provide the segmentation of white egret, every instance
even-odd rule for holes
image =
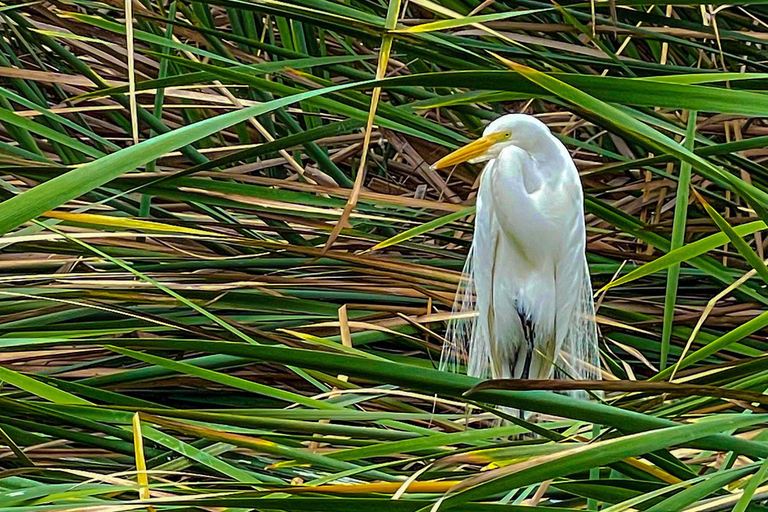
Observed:
[[[585,229],[582,188],[577,170],[566,148],[540,120],[528,115],[510,114],[490,122],[481,138],[440,159],[433,167],[442,168],[465,162],[486,162],[477,196],[474,238],[464,271],[468,283],[453,307],[457,318],[449,323],[441,367],[455,371],[462,355],[467,360],[467,374],[482,378],[549,379],[553,377],[592,380],[600,377],[593,297],[585,253]],[[477,316],[468,315],[475,309]]]

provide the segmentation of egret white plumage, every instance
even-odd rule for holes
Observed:
[[[466,357],[468,375],[483,378],[548,379],[553,377],[592,380],[600,378],[594,307],[585,251],[586,240],[582,188],[577,170],[566,148],[541,121],[531,116],[510,113],[487,125],[481,138],[439,160],[433,167],[442,168],[465,162],[486,162],[477,197],[474,238],[464,271],[467,284],[454,305],[455,320],[450,321],[441,364],[442,368],[455,370],[461,354]],[[477,316],[467,315],[475,309]]]

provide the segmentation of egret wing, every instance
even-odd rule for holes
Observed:
[[[493,287],[493,267],[494,249],[499,232],[498,224],[494,218],[493,207],[488,191],[487,178],[495,161],[491,161],[486,166],[483,172],[476,205],[475,225],[472,245],[463,270],[462,281],[454,303],[452,318],[449,322],[446,334],[446,340],[441,357],[441,369],[457,372],[464,366],[468,375],[480,378],[486,378],[490,375],[491,349],[491,330],[490,323],[493,317],[492,293]]]
[[[565,212],[563,226],[563,246],[556,268],[556,306],[555,317],[557,348],[556,365],[558,369],[555,373],[555,378],[567,378],[579,380],[595,380],[600,378],[597,332],[591,283],[585,254],[586,232],[583,210],[583,194],[575,167],[573,168],[574,181],[567,188],[567,203],[569,210]],[[577,395],[585,395],[585,392],[576,392]]]

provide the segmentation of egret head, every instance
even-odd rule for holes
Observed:
[[[543,123],[534,117],[522,114],[507,114],[490,123],[485,129],[482,137],[460,148],[437,161],[432,167],[436,169],[457,165],[464,162],[475,163],[495,159],[505,147],[516,146],[531,153],[535,153],[550,145],[553,137],[548,127]]]

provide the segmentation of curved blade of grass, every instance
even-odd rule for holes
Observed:
[[[134,36],[136,40],[154,44],[160,47],[169,47],[184,52],[188,52],[217,61],[224,62],[234,65],[239,65],[240,63],[236,61],[215,53],[210,52],[193,46],[167,39],[164,37],[140,30],[134,30]],[[127,30],[124,24],[109,21],[97,16],[73,12],[67,12],[65,17],[73,18],[83,23],[124,36]]]
[[[39,185],[0,204],[0,234],[4,234],[16,227],[127,172],[172,151],[252,117],[264,114],[284,106],[310,98],[349,87],[349,85],[341,85],[294,95],[222,115],[169,132],[103,157]]]
[[[6,88],[0,87],[0,95],[6,98],[22,105],[32,110],[38,111],[43,116],[68,127],[85,135],[97,141],[105,146],[115,150],[120,149],[120,147],[112,142],[102,137],[96,133],[62,116],[43,107],[38,104],[27,99]]]
[[[666,512],[672,510],[681,510],[711,494],[726,485],[750,473],[753,469],[748,467],[744,468],[726,470],[688,480],[660,490],[656,492],[643,495],[624,503],[620,503],[611,507],[604,509],[605,512],[622,512],[646,501],[650,498],[676,489],[685,488],[676,494],[657,503],[646,510],[648,512]]]
[[[736,114],[765,116],[768,112],[768,98],[759,93],[745,90],[659,81],[649,84],[648,80],[608,76],[571,73],[539,73],[560,84],[554,86],[548,81],[546,86],[534,81],[526,83],[523,74],[519,75],[505,70],[458,70],[454,71],[434,72],[387,78],[378,83],[383,89],[408,86],[465,88],[475,91],[507,91],[524,94],[530,98],[553,97],[574,98],[571,88],[592,99],[590,101],[579,94],[579,100],[573,103],[598,101],[597,110],[590,110],[618,123],[626,128],[632,126],[625,121],[633,119],[626,115],[614,119],[611,112],[604,112],[607,106],[611,111],[619,109],[609,104],[643,107],[659,107],[703,111],[713,111]],[[508,66],[520,65],[506,59]],[[563,85],[570,86],[565,92],[559,88]],[[643,131],[647,132],[648,128],[644,126]]]
[[[407,230],[377,244],[368,251],[374,251],[395,245],[438,228],[457,220],[473,214],[475,211],[475,205],[444,216]]]
[[[740,341],[768,326],[768,312],[764,312],[758,316],[746,322],[729,332],[708,343],[696,351],[690,354],[673,366],[668,367],[649,379],[653,381],[665,379],[671,376],[676,372],[708,357],[726,348],[730,345]]]
[[[22,466],[34,467],[35,464],[7,433],[4,429],[0,428],[0,443],[5,444],[13,453],[19,461]]]
[[[672,233],[670,241],[670,253],[683,246],[685,235],[691,173],[691,164],[683,161],[680,167],[680,175],[678,180]],[[672,331],[680,270],[680,263],[671,266],[668,271],[664,308],[660,360],[660,369],[666,368]],[[697,115],[696,111],[690,111],[688,120],[686,137],[682,145],[692,152],[694,146]]]
[[[340,217],[334,226],[323,248],[323,254],[330,249],[343,229],[347,225],[349,217],[357,204],[367,171],[367,161],[373,127],[375,121],[381,93],[381,87],[374,87],[372,91],[362,146],[361,156],[352,190]],[[386,32],[381,41],[376,73],[376,80],[382,79],[386,74],[394,37]],[[385,29],[389,31],[396,27],[401,4],[401,0],[389,0],[385,24]]]
[[[665,252],[669,250],[669,241],[664,237],[650,230],[647,225],[628,215],[617,208],[585,194],[585,210],[596,215],[622,230]],[[734,273],[721,263],[705,255],[702,255],[688,260],[690,264],[716,279],[730,286],[737,281]],[[763,304],[768,304],[768,297],[758,288],[747,282],[739,290],[744,294]],[[723,235],[724,240],[720,245],[727,242],[727,236]],[[679,251],[686,249],[682,247]],[[761,221],[759,225],[764,225]]]
[[[745,512],[749,506],[759,485],[765,480],[768,473],[768,459],[764,460],[759,469],[749,480],[742,495],[732,510],[732,512]]]
[[[344,63],[358,62],[372,59],[373,56],[339,56],[299,58],[254,64],[245,66],[239,64],[230,68],[226,68],[210,65],[209,70],[161,77],[142,81],[136,84],[136,91],[142,91],[206,83],[221,77],[213,70],[226,69],[235,72],[257,76],[289,70],[298,70],[309,67],[329,66]],[[76,100],[92,99],[127,93],[128,85],[121,85],[101,89],[76,96],[71,99]],[[170,60],[192,66],[199,63],[170,55],[151,51],[146,51],[147,55]]]
[[[163,340],[141,339],[114,339],[109,344],[137,348],[187,350],[230,355],[323,371],[332,374],[344,374],[369,381],[380,382],[403,386],[429,393],[438,393],[444,396],[460,397],[468,390],[478,384],[481,380],[464,375],[452,374],[418,366],[388,361],[372,360],[341,354],[290,348],[227,342],[187,341],[177,341],[171,346]],[[630,432],[676,425],[673,421],[597,403],[571,399],[565,396],[543,391],[527,391],[523,392],[487,390],[477,393],[475,400],[516,408],[608,425]],[[755,455],[768,456],[768,448],[761,443],[755,443],[728,436],[714,436],[707,441],[708,445],[724,449],[743,452],[751,450]]]
[[[610,289],[662,271],[682,262],[693,259],[727,243],[729,239],[725,233],[718,233],[701,239],[674,250],[642,266],[623,276],[604,285],[597,293],[601,293]],[[743,237],[757,232],[766,229],[766,224],[762,221],[756,221],[736,226],[733,230],[738,236]]]
[[[528,432],[525,428],[517,426],[505,426],[492,428],[468,430],[464,432],[448,433],[439,433],[421,438],[398,441],[393,441],[365,447],[336,451],[326,455],[333,459],[349,461],[401,453],[408,453],[458,444],[473,444],[479,441],[516,435]]]
[[[420,137],[433,142],[444,144],[444,139],[453,139],[465,140],[460,135],[426,119],[415,117],[404,111],[387,106],[376,113],[375,121],[378,126],[396,130],[400,132]],[[217,75],[221,80],[250,86],[257,89],[261,89],[282,95],[298,94],[299,89],[280,83],[263,79],[235,69],[192,61],[168,55],[164,57],[191,69],[197,69]],[[367,112],[357,107],[335,99],[309,97],[307,102],[332,112],[367,122]],[[375,79],[355,84],[349,84],[348,88],[366,88],[371,85],[375,89]],[[443,138],[439,138],[429,131],[440,132]]]
[[[162,223],[137,219],[104,215],[50,211],[43,214],[41,216],[50,218],[54,218],[75,223],[114,227],[150,232],[170,232],[217,237],[222,235],[211,231],[207,231]]]
[[[34,395],[56,403],[90,405],[90,402],[53,386],[41,382],[31,377],[0,366],[0,380]]]
[[[537,459],[537,465],[520,468],[513,466],[493,471],[481,478],[476,477],[464,481],[461,487],[472,485],[473,480],[483,481],[496,476],[493,480],[487,481],[445,499],[440,503],[440,509],[450,509],[468,502],[549,479],[564,476],[573,473],[575,468],[584,469],[601,466],[627,458],[688,442],[710,435],[759,423],[768,419],[768,414],[761,418],[737,416],[725,417],[699,422],[695,424],[666,428],[596,443]]]
[[[343,471],[353,469],[359,469],[359,466],[348,462],[337,461],[324,455],[317,454],[305,449],[282,445],[266,440],[249,436],[221,431],[205,426],[198,425],[146,415],[147,421],[166,427],[185,434],[198,436],[202,438],[220,442],[225,442],[233,445],[251,449],[257,452],[264,453],[297,460],[305,464],[310,464],[337,471]],[[396,481],[401,479],[376,470],[369,470],[361,474],[366,474],[370,477],[387,481]]]
[[[497,13],[482,15],[476,15],[444,20],[435,21],[392,30],[391,33],[402,33],[406,34],[421,33],[457,28],[478,23],[483,23],[539,13],[553,10],[551,8],[544,8],[540,9],[535,9]]]
[[[293,403],[298,403],[309,407],[321,409],[335,409],[336,407],[323,401],[311,399],[298,394],[282,390],[265,385],[211,370],[199,367],[186,363],[172,360],[158,356],[135,351],[129,349],[112,346],[105,346],[110,350],[147,363],[170,369],[174,371],[204,379],[231,387]]]
[[[22,117],[6,109],[0,109],[0,121],[22,128],[30,132],[59,143],[76,150],[86,155],[97,158],[102,157],[104,153],[75,139],[70,137],[63,133],[24,117]]]
[[[141,427],[143,435],[157,444],[175,452],[202,465],[210,468],[216,472],[231,478],[237,481],[250,483],[257,482],[266,482],[277,483],[281,481],[267,475],[258,475],[233,466],[220,458],[210,454],[190,444],[157,429],[149,425],[142,423]]]
[[[134,440],[135,459],[136,463],[137,481],[139,485],[139,498],[145,500],[150,498],[146,459],[145,461],[143,439],[140,416],[138,412],[133,415],[132,428]]]
[[[737,250],[756,271],[767,285],[768,283],[768,268],[762,260],[749,245],[735,231],[730,225],[694,188],[693,192],[697,199],[702,205],[706,211],[720,229],[726,234],[728,238]]]
[[[587,390],[592,390],[636,392],[654,392],[676,394],[731,398],[742,400],[749,402],[768,403],[768,396],[751,391],[724,388],[716,386],[674,383],[664,383],[644,381],[615,381],[601,380],[597,381],[581,380],[560,380],[552,379],[548,380],[530,379],[490,379],[483,382],[466,392],[464,396],[470,396],[479,391],[491,389],[528,390],[548,390],[557,391],[582,389]]]

